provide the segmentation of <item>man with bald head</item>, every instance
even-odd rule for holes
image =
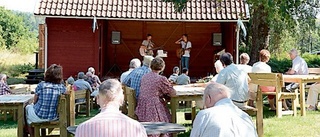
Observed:
[[[257,137],[257,133],[250,116],[233,104],[232,100],[230,98],[230,89],[222,84],[216,83],[210,83],[205,89],[203,97],[205,109],[200,111],[197,115],[194,121],[193,126],[190,137],[231,137],[235,136],[240,137]]]

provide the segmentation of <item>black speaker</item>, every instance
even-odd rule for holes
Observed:
[[[112,44],[120,44],[120,32],[116,31],[112,31],[112,36],[111,40]]]
[[[222,33],[213,33],[213,46],[221,46],[222,44]]]

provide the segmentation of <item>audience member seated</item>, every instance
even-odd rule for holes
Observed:
[[[171,75],[170,76],[168,79],[170,83],[175,84],[176,84],[177,81],[177,77],[179,76],[179,73],[180,71],[178,66],[175,66],[173,69],[173,74]]]
[[[220,60],[224,66],[225,67],[219,74],[216,82],[224,85],[231,89],[231,99],[235,105],[242,109],[246,106],[249,96],[248,91],[249,93],[248,84],[248,77],[247,73],[239,69],[233,62],[233,58],[231,54],[229,53],[224,53],[220,55]]]
[[[73,87],[73,88],[75,91],[82,90],[89,90],[91,94],[92,90],[93,91],[91,86],[88,82],[84,80],[86,76],[85,76],[84,72],[79,72],[78,75],[78,79],[74,82]],[[76,99],[75,101],[76,103],[80,102],[84,102],[86,100],[84,99]]]
[[[141,61],[139,59],[135,58],[131,60],[129,66],[129,70],[121,74],[120,78],[120,82],[123,83],[123,82],[128,75],[135,69],[141,66]]]
[[[140,122],[170,122],[171,120],[171,115],[166,105],[170,98],[170,96],[175,95],[175,91],[170,83],[167,79],[166,77],[159,75],[159,73],[163,71],[165,66],[165,63],[162,58],[158,57],[156,57],[151,63],[151,67],[152,71],[142,77],[141,82],[141,89],[137,104],[136,110],[136,114]]]
[[[44,81],[39,83],[35,89],[34,104],[27,105],[25,109],[26,111],[26,116],[27,124],[29,125],[34,122],[41,122],[50,121],[56,119],[57,119],[57,109],[59,97],[62,94],[66,93],[66,88],[63,83],[62,69],[63,68],[59,65],[54,64],[49,67],[45,73],[44,77]],[[31,136],[32,137],[34,136],[31,126],[28,126],[28,130]]]
[[[289,52],[290,58],[292,61],[292,68],[291,68],[284,74],[293,75],[308,75],[309,71],[308,73],[308,66],[304,59],[300,57],[297,50],[295,49],[293,49]],[[288,85],[287,84],[286,89],[287,91],[292,92],[299,87],[299,84],[297,83],[292,83]]]
[[[320,92],[320,83],[316,83],[312,85],[311,85],[309,90],[306,105],[307,103],[308,107],[307,110],[310,111],[316,110],[317,108],[318,95]]]
[[[253,64],[252,71],[252,73],[271,73],[271,68],[267,63],[270,59],[270,52],[267,50],[264,49],[259,52],[259,59],[260,61]],[[249,104],[250,106],[253,105],[253,101],[256,99],[257,85],[253,84],[250,83],[249,86],[250,96],[250,100],[249,98],[251,104]],[[268,95],[268,99],[270,107],[270,110],[276,110],[275,103],[275,96],[273,95]],[[261,91],[264,92],[275,92],[275,87],[267,86],[260,86]],[[283,101],[283,108],[287,110],[288,108],[285,101]]]
[[[206,109],[200,111],[197,115],[193,123],[193,128],[192,128],[190,137],[257,137],[257,133],[254,125],[250,116],[243,111],[236,107],[230,99],[230,89],[223,85],[216,83],[211,83],[205,88],[203,98]]]
[[[67,80],[67,83],[71,85],[73,85],[75,80],[74,79],[71,75]]]
[[[185,85],[190,84],[190,77],[188,75],[188,69],[187,68],[183,68],[182,70],[182,74],[181,74],[177,77],[177,81],[176,84],[181,85]]]
[[[215,69],[216,71],[216,75],[209,81],[214,82],[217,80],[218,75],[223,68],[224,68],[220,60],[217,60],[214,64]]]
[[[151,71],[150,66],[151,61],[154,59],[152,56],[144,56],[143,65],[144,66],[135,69],[126,77],[123,83],[124,84],[129,87],[133,88],[135,90],[136,94],[136,98],[138,98],[140,91],[140,87],[141,79],[143,76]]]
[[[237,67],[241,70],[242,70],[247,73],[250,73],[252,71],[252,67],[249,65],[248,64],[250,60],[250,59],[249,55],[246,53],[242,53],[240,56],[240,64],[237,65]]]
[[[78,79],[74,82],[73,86],[75,91],[80,90],[90,90],[90,92],[92,92],[92,88],[90,84],[86,81],[83,79],[85,79],[85,75],[84,72],[79,72],[78,75]]]
[[[117,80],[113,79],[110,79],[105,81],[101,84],[99,88],[99,92],[97,98],[97,102],[100,106],[101,112],[92,118],[80,124],[77,128],[75,135],[77,137],[117,137],[123,137],[127,136],[138,137],[147,137],[146,131],[144,127],[138,122],[121,113],[121,111],[119,111],[119,107],[123,104],[124,98],[122,87],[121,83]]]
[[[101,82],[98,76],[96,75],[95,74],[95,69],[93,67],[89,67],[88,70],[88,72],[91,72],[92,74],[93,79],[96,81],[97,81],[98,85],[99,84],[100,86]]]
[[[4,74],[0,74],[0,95],[2,95],[11,94],[12,92],[9,87],[7,83],[7,76]]]
[[[91,72],[87,72],[86,74],[85,81],[87,81],[90,85],[92,89],[93,93],[92,91],[91,96],[95,96],[94,97],[98,94],[98,89],[99,85],[96,79],[94,78],[92,73]]]

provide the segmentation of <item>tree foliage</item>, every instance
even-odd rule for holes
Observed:
[[[34,28],[35,24],[37,25],[36,22],[31,21],[35,20],[32,14],[30,13],[28,14],[20,12],[15,12],[8,10],[7,11],[4,7],[0,7],[0,48],[23,52],[24,53],[29,53],[34,51],[37,50],[38,45],[37,34],[37,28]]]
[[[304,52],[309,50],[312,48],[307,48],[306,41],[319,38],[319,31],[312,32],[315,30],[319,30],[319,27],[317,27],[315,21],[320,5],[320,0],[246,0],[249,6],[251,17],[249,23],[248,30],[249,34],[247,38],[244,42],[246,42],[246,50],[248,46],[250,48],[246,51],[250,52],[251,58],[250,64],[258,60],[258,51],[262,49],[268,49],[272,51],[279,54],[286,50],[290,48],[295,47],[299,49]],[[187,0],[164,0],[166,1],[175,3],[175,7],[177,11],[182,12],[186,5]],[[223,0],[215,0],[220,2]],[[284,38],[288,38],[285,41]],[[286,45],[286,47],[282,46]]]

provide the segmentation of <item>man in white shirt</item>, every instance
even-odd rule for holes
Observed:
[[[245,71],[246,73],[250,73],[252,71],[252,67],[248,65],[248,64],[250,60],[250,58],[248,54],[246,53],[242,53],[240,56],[240,64],[237,65],[237,67],[241,70]]]
[[[307,64],[303,58],[302,58],[298,55],[298,51],[295,49],[293,49],[289,52],[290,58],[292,61],[292,68],[289,69],[286,73],[286,74],[291,75],[308,75],[308,68]],[[292,83],[288,85],[287,84],[286,89],[291,92],[300,86],[299,85],[298,83]]]
[[[224,53],[220,55],[220,60],[225,68],[219,73],[218,77],[216,82],[224,85],[231,89],[231,97],[230,97],[234,104],[240,108],[244,108],[245,107],[249,97],[248,86],[248,77],[247,73],[239,69],[233,62],[233,58],[231,54],[229,53]]]
[[[189,69],[189,65],[190,53],[192,45],[190,41],[188,41],[188,36],[187,34],[183,34],[181,38],[175,42],[177,44],[181,44],[181,47],[184,52],[184,53],[181,58],[181,66],[182,68],[186,68]]]
[[[121,74],[120,78],[120,82],[123,83],[124,79],[136,68],[140,67],[141,65],[141,61],[139,59],[135,58],[131,60],[129,66],[129,70]]]
[[[230,99],[230,89],[223,85],[216,83],[210,83],[205,89],[203,97],[206,109],[200,111],[197,115],[193,123],[193,126],[190,137],[236,137],[234,136],[241,137],[257,137],[257,133],[252,121],[249,115],[244,112],[234,105]]]

